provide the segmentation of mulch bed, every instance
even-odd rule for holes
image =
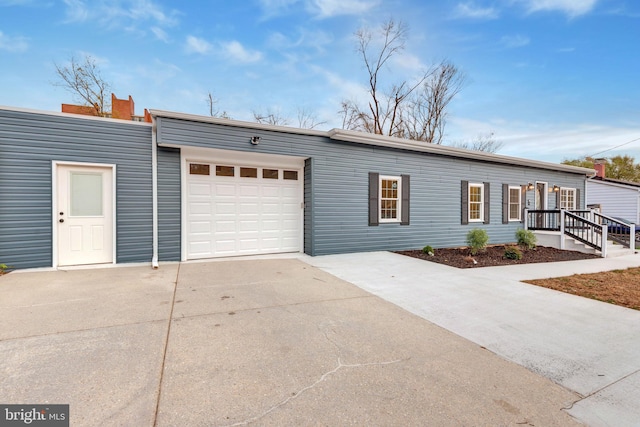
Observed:
[[[504,245],[488,246],[484,251],[479,252],[474,256],[470,256],[470,248],[450,248],[434,249],[434,255],[431,256],[422,252],[422,250],[413,250],[397,251],[396,253],[433,262],[444,264],[454,267],[461,268],[476,268],[480,267],[549,262],[578,260],[600,258],[600,256],[573,251],[562,250],[549,247],[540,246],[529,250],[521,248],[522,254],[522,259],[518,260],[509,259],[504,257],[505,249]]]

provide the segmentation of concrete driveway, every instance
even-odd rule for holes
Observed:
[[[309,264],[307,256],[296,259],[241,260],[162,265],[158,271],[143,267],[16,273],[0,277],[0,403],[69,403],[72,426],[159,426],[344,425],[416,426],[507,425],[565,426],[578,425],[566,411],[580,395],[397,306]]]
[[[580,396],[567,412],[589,426],[640,427],[640,312],[523,283],[519,280],[564,276],[640,266],[640,255],[590,260],[461,270],[388,252],[309,257],[309,262],[327,271],[493,352],[549,379]]]

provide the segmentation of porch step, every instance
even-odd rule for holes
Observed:
[[[561,237],[559,232],[545,231],[535,231],[538,245],[560,248],[560,241]],[[565,250],[570,250],[593,254],[600,254],[600,252],[568,236],[564,236],[565,241],[564,242]],[[627,255],[631,254],[631,250],[619,244],[612,241],[607,241],[607,258]]]

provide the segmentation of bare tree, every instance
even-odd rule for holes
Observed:
[[[391,85],[390,89],[385,92],[380,87],[383,73],[388,66],[389,59],[404,50],[407,30],[403,24],[390,20],[381,25],[375,44],[373,35],[368,29],[360,29],[355,34],[357,42],[356,50],[361,57],[368,75],[368,84],[369,102],[365,109],[353,100],[344,100],[341,105],[341,114],[344,128],[441,144],[444,133],[447,105],[460,90],[464,82],[464,77],[454,65],[445,61],[431,67],[411,82],[405,80]]]
[[[110,104],[108,94],[111,86],[102,76],[99,68],[95,59],[89,55],[85,55],[83,60],[79,61],[74,57],[70,58],[69,64],[64,66],[54,63],[56,69],[56,73],[60,81],[53,84],[64,88],[73,94],[78,102],[83,105],[93,107],[97,116],[102,116],[110,110]]]
[[[444,61],[431,69],[425,79],[420,89],[415,92],[404,110],[404,138],[432,143],[441,144],[444,136],[448,106],[452,100],[460,91],[464,83],[464,77],[454,64]]]
[[[454,147],[459,148],[477,151],[481,151],[491,153],[495,153],[503,147],[503,142],[497,141],[495,138],[495,132],[489,132],[485,134],[479,134],[475,140],[471,141],[465,141],[455,144]]]
[[[208,108],[210,117],[216,117],[230,119],[230,117],[226,111],[220,111],[217,107],[219,100],[211,93],[213,92],[208,92],[206,101]]]
[[[269,109],[268,109],[266,113],[264,114],[253,111],[254,120],[259,123],[265,124],[285,126],[289,124],[289,119],[283,116],[277,111],[275,112]]]
[[[316,114],[309,111],[303,107],[299,107],[297,111],[298,127],[305,129],[313,129],[321,125],[326,124],[326,121],[318,121]]]

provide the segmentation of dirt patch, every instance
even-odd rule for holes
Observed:
[[[564,277],[547,279],[524,281],[528,283],[564,292],[618,305],[633,309],[640,310],[640,268],[630,268],[625,270],[619,270],[590,274],[581,274]]]
[[[599,258],[599,255],[585,254],[580,252],[561,250],[549,247],[539,246],[533,249],[528,250],[520,248],[522,255],[522,259],[518,260],[510,259],[505,257],[505,250],[506,246],[502,245],[488,246],[484,251],[480,251],[475,255],[471,257],[469,248],[450,248],[434,249],[433,256],[423,253],[422,250],[414,250],[398,251],[397,253],[459,268],[472,268],[520,264],[578,260],[587,259]]]

